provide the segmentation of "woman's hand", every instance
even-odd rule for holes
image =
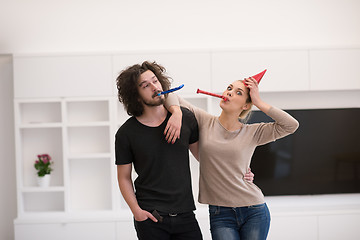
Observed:
[[[253,103],[256,106],[259,101],[261,101],[259,92],[258,83],[254,78],[250,77],[251,78],[247,78],[244,80],[246,84],[250,91],[250,96]]]
[[[247,78],[244,80],[248,87],[250,91],[250,93],[249,93],[253,104],[259,109],[266,114],[268,113],[271,107],[271,106],[263,101],[262,100],[260,97],[258,85],[258,83],[254,78],[250,77],[251,78]]]
[[[165,138],[168,143],[170,143],[174,144],[176,140],[180,138],[181,127],[182,123],[182,112],[179,106],[172,106],[169,108],[172,108],[171,110],[169,109],[169,110],[172,114],[172,115],[169,119],[164,132]]]

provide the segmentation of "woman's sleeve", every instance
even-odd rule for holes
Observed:
[[[176,106],[180,106],[180,104],[178,98],[175,94],[170,93],[170,95],[169,93],[165,101],[164,105],[168,110],[169,108],[169,107],[174,105]]]
[[[193,112],[198,122],[201,120],[204,115],[209,115],[206,111],[200,108],[193,105],[189,102],[184,99],[178,95],[174,93],[170,93],[172,94],[169,94],[167,99],[165,103],[165,107],[167,108],[170,106],[175,105],[187,108],[188,109],[192,112]]]
[[[268,123],[263,123],[257,124],[258,126],[254,136],[255,140],[259,146],[276,140],[284,137],[295,132],[299,126],[299,122],[293,117],[291,115],[280,109],[275,107],[271,107],[271,108],[267,115],[272,118],[276,122]]]

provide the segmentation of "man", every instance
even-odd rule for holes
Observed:
[[[156,63],[144,62],[141,65],[137,64],[130,67],[121,72],[117,79],[117,84],[119,101],[123,103],[128,114],[132,116],[120,127],[116,134],[115,147],[119,188],[134,216],[134,224],[139,239],[177,239],[181,240],[202,239],[202,235],[197,221],[193,212],[195,208],[192,191],[188,149],[198,142],[198,127],[195,117],[189,110],[181,108],[181,119],[171,119],[176,123],[181,123],[181,130],[168,122],[171,115],[163,105],[166,96],[157,94],[170,88],[169,78],[165,74],[165,68]],[[131,179],[132,164],[138,176],[134,182],[135,190]]]

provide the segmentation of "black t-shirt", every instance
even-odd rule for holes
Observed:
[[[118,130],[115,137],[115,146],[116,164],[120,165],[132,163],[138,176],[134,182],[137,201],[142,209],[150,211],[155,209],[163,212],[176,213],[188,212],[194,210],[195,206],[192,192],[190,168],[189,163],[189,145],[198,141],[198,126],[194,114],[185,108],[181,108],[183,114],[180,138],[176,140],[175,144],[167,143],[164,133],[165,127],[171,114],[169,112],[165,120],[159,127],[150,127],[142,124],[134,117],[129,118]]]

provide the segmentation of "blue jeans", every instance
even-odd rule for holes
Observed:
[[[267,238],[268,233],[270,225],[270,214],[266,203],[262,204],[243,207],[225,207],[209,205],[210,225],[211,234],[213,240],[263,240]]]

